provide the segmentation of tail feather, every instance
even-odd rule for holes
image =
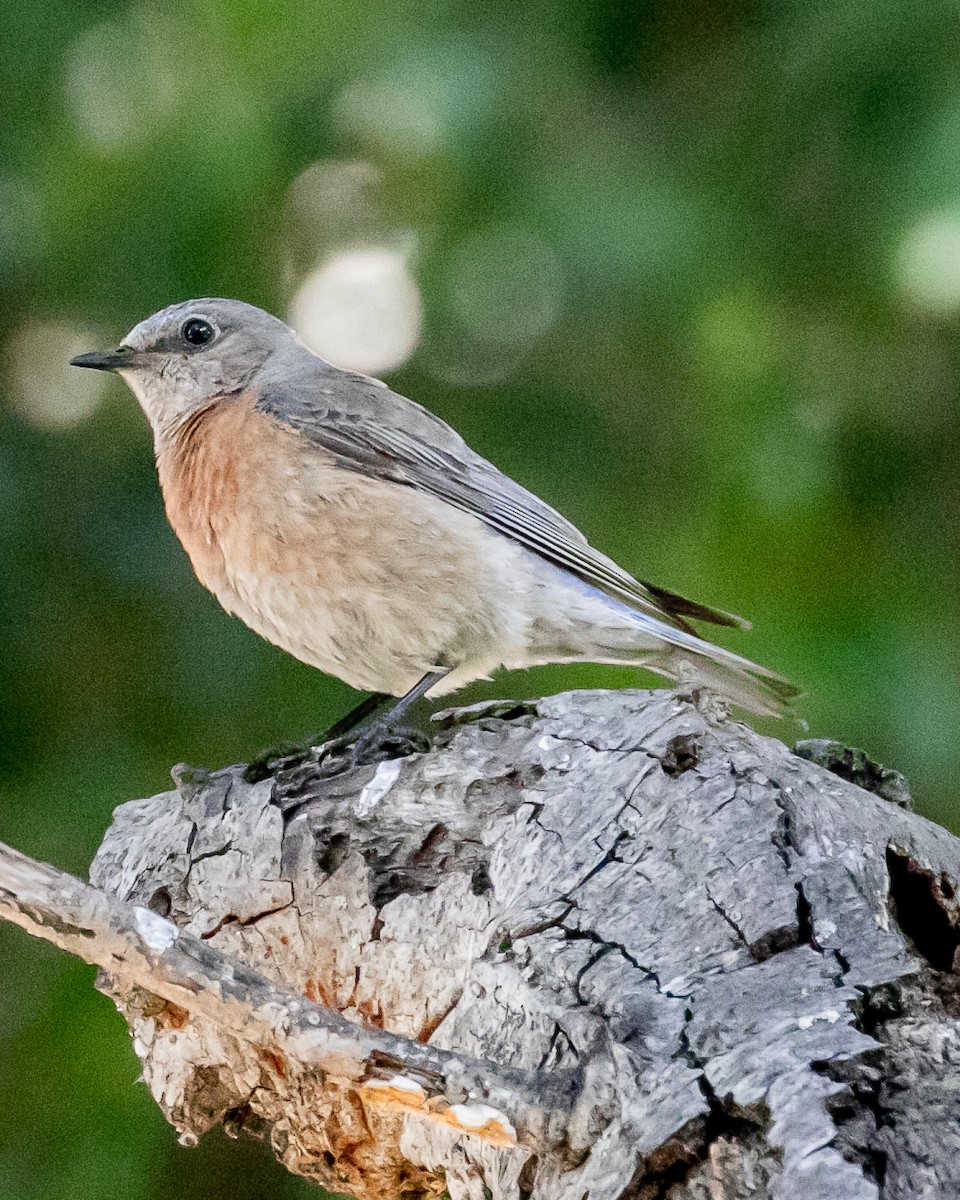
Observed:
[[[734,652],[699,637],[696,633],[673,628],[654,619],[640,617],[639,622],[665,645],[644,655],[637,653],[645,666],[676,680],[700,682],[725,696],[734,704],[760,714],[781,717],[787,714],[790,701],[799,694],[798,689],[782,676]]]
[[[779,718],[788,714],[790,703],[799,693],[797,688],[782,676],[732,651],[703,638],[684,620],[686,616],[728,626],[744,624],[740,619],[702,606],[665,590],[644,585],[657,605],[662,608],[662,616],[633,606],[563,572],[550,576],[556,590],[548,590],[533,645],[527,644],[523,664],[582,661],[641,666],[684,684],[702,684],[742,709]]]
[[[590,649],[577,657],[624,665],[637,664],[681,683],[702,684],[742,708],[759,714],[780,717],[787,715],[792,700],[800,693],[791,682],[774,672],[724,647],[702,638],[691,628],[635,611],[627,610],[631,619],[604,623],[594,621],[589,628]],[[608,600],[624,615],[626,607]]]
[[[642,585],[652,596],[665,613],[674,618],[689,618],[732,628],[751,629],[751,623],[738,615],[704,605],[643,580]],[[678,623],[689,632],[696,633],[684,620]]]
[[[723,661],[705,653],[694,653],[671,645],[642,658],[642,666],[681,683],[704,686],[724,697],[736,706],[758,714],[780,718],[788,715],[791,703],[799,694],[799,689],[784,678],[744,659],[734,662]],[[704,643],[705,649],[720,649]]]

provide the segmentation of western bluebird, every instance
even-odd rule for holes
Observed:
[[[592,546],[570,522],[476,453],[443,421],[374,379],[332,366],[312,353],[283,322],[245,302],[205,298],[172,305],[137,325],[115,351],[82,355],[73,365],[118,372],[127,382],[149,418],[166,512],[201,582],[250,627],[299,659],[362,689],[401,697],[400,709],[420,695],[449,693],[498,669],[577,661],[639,665],[682,682],[705,685],[744,709],[779,716],[796,689],[771,671],[699,637],[686,618],[740,626],[745,622],[636,579]]]

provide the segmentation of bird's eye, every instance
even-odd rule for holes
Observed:
[[[215,333],[213,326],[205,320],[197,318],[192,318],[185,321],[181,329],[181,335],[184,341],[193,346],[204,346],[214,339]]]

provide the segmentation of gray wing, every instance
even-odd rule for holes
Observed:
[[[257,408],[296,430],[333,455],[347,469],[424,491],[474,516],[541,557],[634,608],[689,631],[684,615],[727,625],[746,624],[740,620],[639,581],[593,547],[573,524],[473,451],[451,427],[419,405],[395,393],[378,381],[323,366],[324,370],[308,380],[267,384],[258,390]]]

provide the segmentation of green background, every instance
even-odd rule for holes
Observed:
[[[518,4],[189,0],[173,5],[39,0],[4,12],[0,186],[0,351],[5,381],[0,400],[0,838],[82,875],[118,802],[165,789],[174,761],[214,766],[243,759],[272,741],[316,733],[357,696],[256,638],[201,589],[162,514],[145,420],[124,386],[111,379],[88,416],[69,415],[81,374],[64,369],[65,337],[79,329],[84,349],[111,344],[150,311],[191,295],[235,295],[282,313],[314,263],[357,243],[401,247],[424,301],[422,343],[390,382],[455,424],[473,445],[576,521],[594,542],[640,576],[751,617],[755,630],[724,641],[798,681],[812,735],[837,737],[906,772],[923,813],[960,829],[954,782],[958,769],[958,310],[960,306],[960,23],[957,6],[933,0],[677,4],[595,0]],[[197,1150],[180,1149],[141,1085],[125,1029],[82,965],[0,926],[0,1195],[11,1200],[179,1200],[318,1195],[274,1165],[263,1149],[210,1135]],[[464,698],[633,683],[635,673],[588,667],[505,675]],[[298,209],[290,185],[314,163],[349,187]]]

